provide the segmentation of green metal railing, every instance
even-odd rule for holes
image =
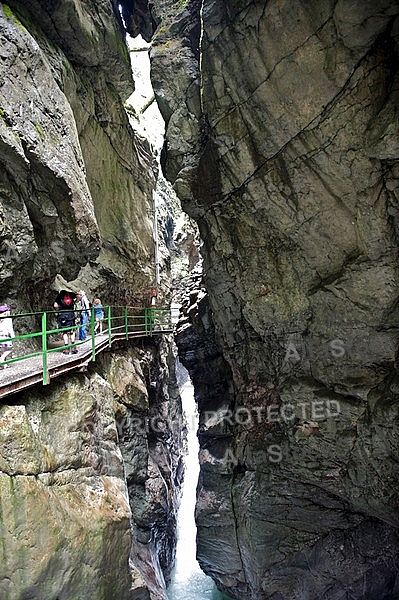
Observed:
[[[77,323],[73,326],[51,328],[51,322],[57,322],[57,315],[67,311],[52,311],[15,314],[5,318],[12,318],[14,331],[18,331],[18,320],[22,318],[29,319],[36,322],[41,321],[41,328],[29,334],[17,335],[11,338],[0,339],[0,344],[12,341],[14,354],[16,350],[15,343],[24,340],[33,340],[33,344],[41,345],[41,349],[0,362],[4,366],[23,361],[35,357],[42,356],[43,385],[49,384],[49,375],[48,358],[51,353],[63,351],[77,347],[90,341],[91,353],[91,361],[96,361],[96,340],[95,327],[96,323],[94,309],[91,307],[89,322],[84,326],[79,323],[79,310],[74,310]],[[169,308],[117,306],[104,306],[103,335],[107,341],[107,346],[111,347],[113,341],[117,339],[128,339],[132,337],[144,337],[171,332],[173,328],[171,317],[171,312]],[[56,337],[72,331],[77,339],[81,327],[86,328],[87,336],[85,340],[76,339],[73,343],[58,345],[60,341],[51,340],[50,336]],[[57,347],[52,347],[53,343],[57,343]]]

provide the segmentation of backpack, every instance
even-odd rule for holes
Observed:
[[[69,294],[65,294],[62,299],[63,303],[67,306],[71,306],[73,302],[73,300],[71,296]]]

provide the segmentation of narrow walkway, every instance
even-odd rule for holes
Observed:
[[[41,355],[28,358],[18,362],[12,363],[5,369],[0,369],[0,399],[37,384],[43,382],[43,363]],[[92,340],[90,336],[86,342],[80,342],[77,348],[79,353],[67,355],[62,352],[62,345],[59,350],[48,352],[47,356],[49,383],[54,378],[70,371],[81,371],[86,369],[88,364],[92,359]],[[108,332],[100,335],[95,335],[95,355],[110,347]],[[128,332],[128,338],[143,338],[150,336],[144,332]],[[111,333],[111,343],[116,340],[121,339],[126,339],[126,333]],[[152,331],[151,335],[168,334],[172,333],[174,329],[160,329]]]

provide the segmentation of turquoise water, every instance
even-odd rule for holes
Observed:
[[[186,458],[186,471],[181,502],[178,519],[178,538],[176,552],[176,563],[172,575],[171,583],[167,590],[168,600],[230,600],[229,597],[219,592],[211,579],[202,572],[196,559],[196,528],[194,516],[196,493],[196,488],[199,470],[198,455],[198,442],[196,434],[197,426],[196,405],[194,400],[193,389],[191,383],[186,383],[181,389],[182,402],[188,425],[188,454]]]

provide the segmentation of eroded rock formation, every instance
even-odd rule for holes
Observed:
[[[149,4],[155,31],[152,54],[155,92],[168,124],[164,166],[190,215],[196,219],[202,235],[207,309],[192,297],[190,318],[196,331],[185,328],[179,336],[182,358],[192,371],[201,409],[231,411],[208,423],[203,413],[202,461],[197,510],[199,560],[205,571],[235,598],[289,600],[397,598],[399,593],[398,481],[398,377],[397,373],[398,321],[398,3],[391,0],[362,1],[202,1],[197,53],[191,32],[198,4],[154,1]],[[190,109],[194,89],[201,112]]]
[[[151,285],[153,248],[152,235],[152,193],[155,183],[154,167],[148,144],[134,134],[122,103],[134,89],[128,52],[117,8],[106,0],[101,2],[55,4],[50,7],[44,2],[11,2],[0,10],[1,27],[2,73],[0,100],[2,207],[1,225],[3,300],[10,300],[14,309],[27,310],[32,304],[32,296],[52,304],[51,283],[58,272],[69,282],[79,276],[86,289],[115,302],[141,300]]]
[[[157,101],[167,123],[162,165],[188,212],[198,222],[204,245],[204,285],[199,298],[193,290],[179,335],[182,360],[191,368],[200,408],[201,473],[197,504],[198,558],[205,571],[233,597],[255,600],[338,600],[346,596],[359,600],[394,600],[399,596],[398,477],[398,379],[397,375],[398,315],[397,205],[398,195],[398,6],[395,0],[298,0],[231,0],[126,0],[121,3],[127,29],[152,40],[152,75]],[[122,104],[133,85],[116,2],[54,2],[18,0],[0,8],[3,71],[0,82],[1,195],[2,295],[17,309],[26,309],[35,298],[48,303],[54,275],[89,281],[88,288],[115,301],[135,299],[148,284],[152,240],[149,216],[154,177],[148,146],[132,133]],[[107,597],[112,580],[100,566],[103,543],[80,528],[75,499],[90,496],[94,515],[93,531],[107,541],[107,531],[117,531],[122,541],[111,561],[121,576],[118,593],[123,598],[129,575],[122,558],[129,544],[127,487],[142,500],[133,531],[137,596],[163,596],[161,569],[167,576],[173,518],[165,509],[174,492],[166,482],[181,470],[169,457],[169,433],[151,432],[136,439],[130,432],[136,419],[151,413],[151,380],[131,386],[128,378],[140,370],[129,352],[79,387],[85,404],[66,414],[73,434],[102,389],[106,398],[96,422],[106,426],[100,441],[88,431],[88,457],[81,430],[69,440],[81,448],[76,464],[75,447],[55,451],[45,436],[49,410],[30,416],[39,401],[24,399],[4,408],[3,437],[11,452],[3,457],[1,497],[14,535],[5,532],[8,544],[18,543],[9,568],[23,576],[14,589],[4,573],[4,591],[14,600],[41,584],[40,593],[68,598],[68,590],[49,575],[63,555],[68,566],[76,536],[88,542],[93,561],[85,572],[95,595]],[[58,537],[50,507],[52,538],[60,540],[59,553],[42,568],[29,553],[32,576],[26,579],[25,554],[18,551],[33,487],[46,508],[51,494],[62,514],[74,515],[71,526]],[[89,482],[69,480],[67,503],[55,483],[89,470]],[[34,452],[22,461],[13,446],[19,438]],[[115,411],[124,439],[120,451],[115,444]],[[62,385],[56,401],[46,397],[56,412],[63,407]],[[9,490],[17,488],[26,505],[18,508]],[[119,451],[123,452],[128,476],[125,487]],[[151,522],[160,536],[152,553]],[[35,530],[38,549],[44,545],[40,529]],[[107,497],[106,526],[100,524]],[[80,580],[68,579],[80,594]],[[56,476],[48,466],[50,457],[56,466]],[[167,409],[158,396],[160,415]]]
[[[134,88],[129,57],[117,3],[106,0],[54,2],[21,0],[0,5],[0,262],[0,301],[10,303],[14,313],[51,310],[58,283],[85,288],[90,298],[100,296],[105,304],[147,304],[154,279],[153,200],[157,169],[149,144],[133,131],[123,104]],[[115,345],[86,372],[53,381],[48,388],[39,387],[5,399],[0,408],[0,596],[2,600],[42,599],[165,600],[165,585],[173,560],[178,489],[182,476],[181,451],[181,406],[175,382],[172,339],[155,338],[149,343]],[[33,330],[29,319],[14,321],[17,335]],[[169,279],[166,273],[161,286],[162,295],[167,291]],[[14,344],[16,357],[22,353],[23,341]]]
[[[2,560],[0,567],[0,596],[5,600],[24,598],[80,598],[154,600],[165,600],[165,582],[173,561],[178,490],[182,475],[180,431],[182,427],[180,400],[174,377],[174,357],[166,346],[149,343],[145,349],[120,348],[100,358],[100,363],[87,374],[68,377],[44,391],[40,388],[18,396],[0,408],[0,487]]]

